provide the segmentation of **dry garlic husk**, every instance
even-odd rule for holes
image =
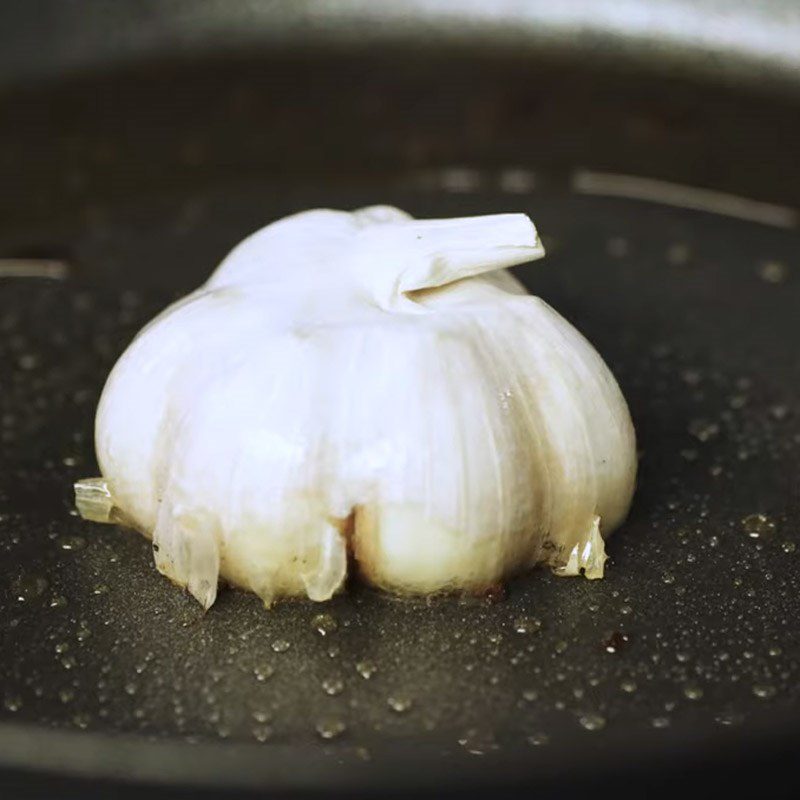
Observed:
[[[259,594],[268,605],[278,596],[303,595],[322,602],[341,589],[349,569],[356,569],[369,583],[404,594],[456,589],[482,590],[511,573],[544,562],[561,574],[603,575],[603,538],[625,517],[633,492],[636,464],[634,433],[626,404],[610,371],[585,339],[542,300],[532,296],[504,269],[545,254],[530,219],[521,213],[419,222],[396,208],[377,206],[352,212],[309,210],[270,224],[237,246],[202,287],[166,310],[139,333],[110,374],[96,416],[96,450],[103,477],[76,484],[78,507],[88,519],[125,523],[152,538],[157,568],[208,607],[215,601],[219,577]]]

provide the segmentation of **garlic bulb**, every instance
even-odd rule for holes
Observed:
[[[111,372],[96,418],[96,450],[103,477],[76,484],[78,509],[87,519],[122,522],[152,537],[157,568],[208,607],[215,601],[218,577],[259,594],[268,606],[276,596],[303,595],[322,602],[341,588],[350,567],[376,586],[399,592],[427,593],[456,588],[479,590],[543,561],[561,574],[603,575],[603,537],[625,518],[633,492],[636,464],[634,433],[626,404],[610,371],[583,337],[543,301],[530,295],[504,268],[544,255],[532,222],[523,213],[419,222],[398,209],[379,205],[352,212],[309,210],[271,224],[236,246],[203,287],[171,306],[141,331]]]

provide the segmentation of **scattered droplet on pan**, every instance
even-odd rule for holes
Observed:
[[[703,688],[697,684],[691,683],[683,686],[683,693],[686,698],[690,700],[697,700],[702,699],[704,692]]]
[[[628,694],[634,693],[637,689],[637,683],[632,679],[625,679],[620,683],[620,687],[622,691]]]
[[[398,714],[404,713],[410,710],[413,705],[413,701],[409,696],[402,694],[395,695],[392,695],[387,698],[387,704],[391,710]]]
[[[283,639],[278,639],[273,642],[271,646],[273,651],[277,653],[283,653],[289,650],[291,645],[287,640]]]
[[[323,637],[335,632],[338,628],[338,622],[330,613],[322,613],[314,616],[311,621],[312,628]]]
[[[342,679],[336,675],[332,677],[329,677],[323,680],[321,684],[324,692],[330,696],[336,696],[342,693],[344,689],[344,683]]]
[[[492,731],[476,728],[470,728],[461,735],[458,739],[458,743],[462,747],[469,753],[473,755],[481,756],[499,749],[496,739]]]
[[[344,721],[339,718],[333,717],[327,717],[319,720],[316,725],[316,731],[319,736],[326,740],[334,739],[342,735],[346,730],[346,725]]]
[[[750,538],[759,539],[769,538],[775,531],[775,523],[765,515],[761,513],[755,513],[746,516],[741,520],[741,524],[744,531]]]
[[[777,693],[776,687],[770,684],[757,683],[753,685],[752,690],[753,694],[757,697],[765,700],[774,698]]]
[[[529,634],[539,632],[542,627],[541,621],[537,618],[524,615],[515,618],[513,622],[513,628],[516,633],[523,634]]]
[[[581,727],[588,731],[595,732],[604,729],[606,725],[606,719],[601,715],[594,713],[587,713],[579,716],[578,721]]]
[[[356,669],[360,676],[366,680],[369,680],[377,671],[377,666],[373,661],[367,660],[362,660],[356,663]]]
[[[651,723],[652,727],[659,729],[663,729],[669,727],[670,723],[669,717],[663,716],[652,718]]]
[[[30,602],[40,597],[48,587],[48,580],[42,576],[33,574],[25,574],[19,576],[13,580],[11,587],[12,594],[17,601],[22,602]]]
[[[543,746],[549,744],[550,740],[549,735],[543,732],[537,732],[527,737],[527,742],[532,746]]]
[[[274,667],[267,663],[256,665],[253,670],[253,674],[258,682],[265,682],[274,675]]]
[[[783,283],[787,280],[789,273],[787,265],[782,262],[774,260],[769,260],[759,263],[757,271],[759,276],[764,282],[772,284],[779,284]]]
[[[63,536],[58,539],[58,546],[65,551],[77,551],[83,549],[86,545],[86,541],[83,537],[77,536]]]
[[[732,727],[740,725],[744,719],[744,715],[741,713],[733,711],[724,711],[717,714],[714,719],[717,724],[727,727]]]

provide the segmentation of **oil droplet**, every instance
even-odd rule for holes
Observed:
[[[54,595],[49,602],[49,608],[61,608],[66,606],[67,602],[66,598],[62,595]]]
[[[360,676],[366,680],[369,680],[377,671],[377,665],[373,662],[369,660],[363,660],[356,663],[356,669]]]
[[[549,735],[543,732],[537,732],[527,737],[527,742],[532,746],[543,746],[549,744],[550,740]]]
[[[30,575],[26,574],[18,577],[13,581],[11,587],[13,595],[18,602],[29,602],[36,599],[42,595],[47,588],[48,582],[44,577],[37,575]]]
[[[86,545],[86,540],[79,536],[63,536],[58,539],[58,544],[61,549],[67,551],[77,551],[83,549]]]
[[[325,693],[330,696],[336,696],[342,693],[344,689],[344,681],[339,677],[336,676],[327,678],[322,681],[322,688]]]
[[[278,639],[273,642],[271,646],[273,651],[277,653],[283,653],[289,650],[291,645],[287,640],[283,639]]]
[[[469,754],[481,756],[487,753],[500,749],[493,734],[491,731],[474,728],[470,728],[461,735],[458,739],[458,744],[466,750]]]
[[[69,670],[73,669],[76,665],[76,661],[74,657],[70,655],[66,655],[60,659],[61,664],[64,669]]]
[[[130,696],[134,696],[138,690],[138,685],[134,682],[130,681],[125,684],[124,689],[125,693]]]
[[[523,699],[527,702],[533,702],[537,700],[539,696],[538,690],[530,689],[525,689],[522,693]]]
[[[60,700],[63,704],[67,704],[74,699],[74,691],[68,688],[64,688],[59,691],[58,695]]]
[[[542,624],[540,620],[534,617],[522,615],[515,618],[513,622],[513,628],[516,633],[521,634],[532,634],[540,631],[542,627]]]
[[[768,655],[772,657],[776,657],[780,656],[783,652],[782,647],[775,645],[768,648]]]
[[[65,642],[60,642],[55,645],[54,649],[57,654],[61,654],[67,652],[69,649],[69,643]]]
[[[690,700],[698,700],[702,698],[704,694],[703,688],[696,684],[687,684],[683,689],[683,693],[686,698]]]
[[[666,728],[670,726],[670,718],[663,716],[659,716],[661,717],[656,717],[651,720],[652,727],[658,729],[662,729]]]
[[[263,743],[269,740],[273,734],[273,730],[271,726],[263,724],[252,727],[252,734],[256,741]]]
[[[796,544],[791,541],[786,541],[782,543],[781,548],[784,553],[791,554],[796,551]]]
[[[330,613],[322,613],[314,616],[311,623],[312,628],[321,636],[326,636],[334,632],[338,629],[338,622]]]
[[[413,701],[408,695],[392,695],[387,698],[387,704],[392,711],[399,714],[405,713],[411,709],[413,705]]]
[[[269,711],[261,709],[257,709],[252,712],[252,716],[254,720],[258,723],[263,724],[271,721],[272,717],[271,713]]]
[[[269,664],[264,663],[256,666],[253,671],[255,677],[258,682],[265,682],[274,675],[274,668]]]
[[[316,731],[319,736],[326,740],[336,739],[346,731],[346,725],[343,720],[333,717],[328,717],[318,721],[316,725]]]
[[[109,589],[108,585],[100,583],[94,586],[93,589],[93,595],[104,595],[108,593]]]
[[[340,655],[340,650],[339,646],[334,644],[329,647],[326,652],[329,658],[336,658]]]
[[[761,699],[772,699],[777,693],[777,689],[773,686],[769,684],[756,684],[752,686],[752,691],[755,696]]]
[[[741,521],[742,526],[746,534],[751,538],[760,539],[767,538],[774,533],[775,527],[775,523],[762,513],[755,513],[744,517]]]
[[[568,643],[564,640],[557,642],[554,648],[556,654],[563,654],[568,648]]]
[[[630,694],[634,693],[638,689],[637,685],[635,681],[631,679],[625,679],[620,683],[620,687],[623,692]]]
[[[594,732],[604,729],[606,725],[606,720],[602,715],[591,713],[580,715],[578,721],[581,727],[588,731]]]
[[[21,697],[15,693],[5,694],[4,698],[3,707],[10,712],[15,712],[21,709],[23,704]]]

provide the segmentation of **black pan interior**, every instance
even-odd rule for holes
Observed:
[[[790,95],[551,65],[420,63],[400,73],[383,62],[288,62],[166,64],[7,94],[1,133],[0,258],[57,258],[69,265],[64,276],[0,278],[0,765],[12,770],[186,785],[291,789],[435,788],[450,783],[575,786],[600,774],[617,781],[637,764],[680,763],[795,740],[800,676],[797,464],[800,451],[800,271],[797,224],[796,102]],[[85,523],[72,512],[71,482],[97,472],[91,438],[94,408],[107,372],[134,333],[170,300],[200,283],[229,248],[254,229],[286,213],[313,206],[349,208],[376,202],[394,203],[421,217],[517,210],[531,214],[545,238],[549,257],[516,273],[590,338],[612,367],[631,405],[641,449],[640,483],[630,520],[612,539],[607,580],[559,580],[541,570],[509,583],[505,597],[399,601],[356,585],[326,606],[291,601],[267,612],[253,596],[226,590],[207,614],[155,572],[148,543],[129,531]],[[620,172],[734,193],[738,199],[648,184],[648,201],[618,197]],[[371,76],[344,93],[354,74]]]

